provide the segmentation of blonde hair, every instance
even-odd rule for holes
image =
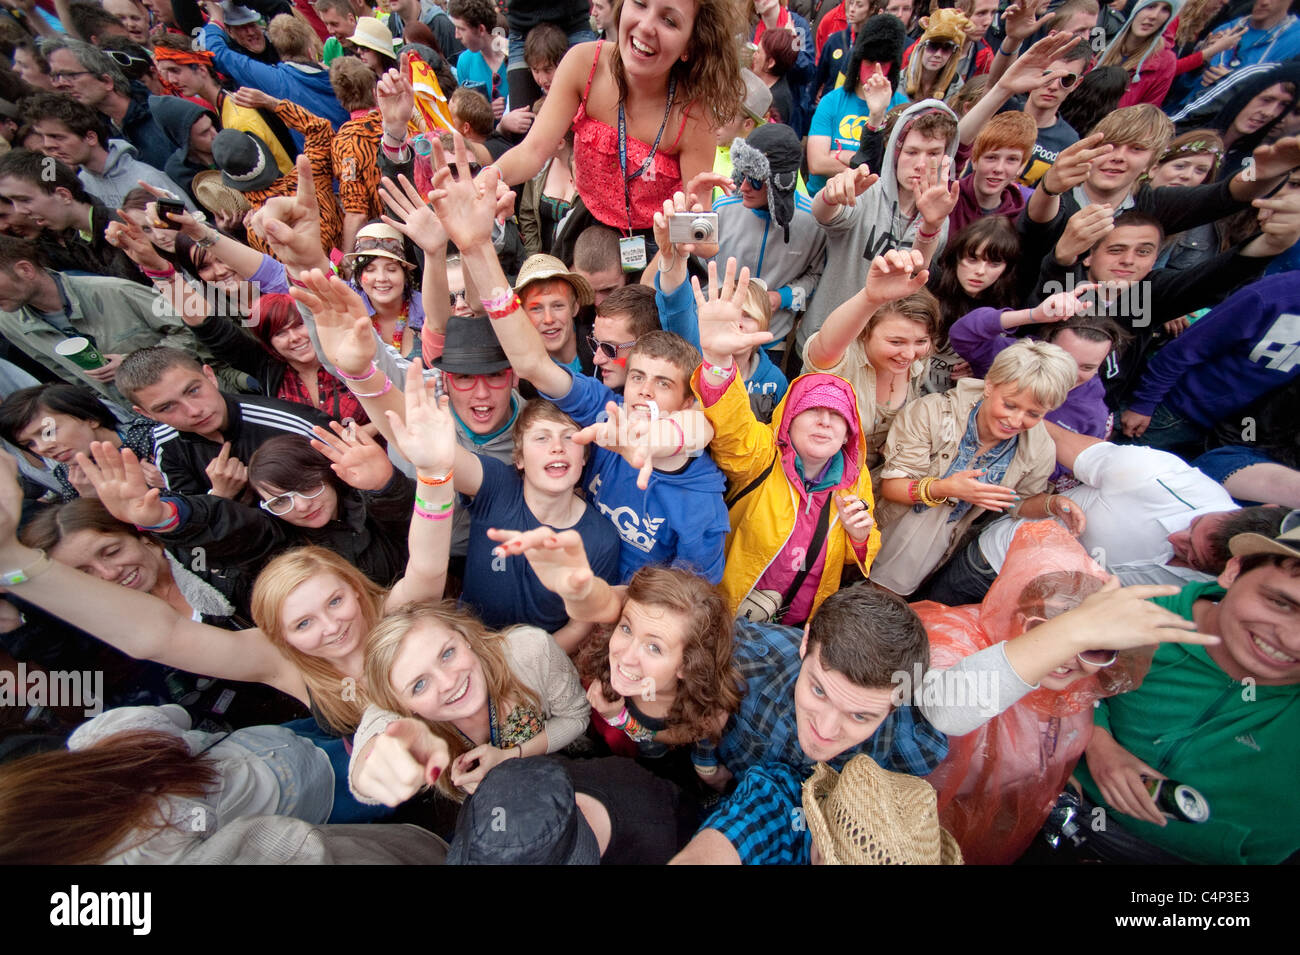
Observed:
[[[769,330],[772,311],[771,302],[765,284],[757,281],[751,281],[747,289],[746,300],[743,306],[744,313],[758,324],[760,332]]]
[[[361,571],[335,552],[315,546],[295,549],[276,556],[257,577],[251,600],[251,610],[255,623],[271,642],[301,673],[312,700],[333,728],[348,735],[355,731],[368,700],[362,688],[345,687],[345,678],[328,660],[304,653],[290,645],[285,638],[283,614],[284,603],[295,589],[308,580],[320,574],[336,574],[355,593],[362,612],[361,624],[367,632],[381,619],[386,590],[367,578]]]
[[[1072,356],[1059,346],[1038,341],[1020,340],[997,355],[985,378],[988,385],[1014,384],[1018,391],[1027,391],[1050,409],[1058,408],[1077,382],[1078,368]]]
[[[1156,106],[1149,104],[1139,104],[1118,109],[1107,115],[1095,125],[1091,133],[1102,133],[1104,145],[1135,145],[1150,148],[1152,165],[1164,153],[1173,138],[1175,129],[1173,122]]]
[[[522,682],[509,667],[505,652],[506,631],[501,633],[490,631],[475,617],[457,609],[453,601],[411,603],[392,611],[371,630],[366,647],[364,674],[372,701],[384,709],[421,719],[392,686],[391,679],[393,665],[408,635],[419,625],[426,624],[445,628],[460,636],[482,665],[489,698],[499,705],[507,701],[513,705],[526,704],[540,710],[541,702],[536,692]],[[462,735],[450,724],[425,721],[432,731],[447,743],[453,760],[468,750]],[[459,801],[463,796],[452,786],[449,773],[443,773],[436,785],[445,794]]]

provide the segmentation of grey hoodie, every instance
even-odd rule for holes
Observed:
[[[896,121],[887,144],[879,180],[862,195],[853,207],[843,206],[829,224],[823,225],[827,238],[827,257],[822,276],[806,315],[797,332],[796,347],[800,355],[809,337],[818,330],[832,311],[863,288],[873,257],[891,249],[912,247],[921,220],[918,213],[909,220],[898,211],[898,185],[896,171],[900,134],[910,121],[923,112],[938,109],[957,120],[955,114],[939,100],[928,99],[909,106]],[[948,221],[945,217],[934,253],[936,258],[946,242]],[[955,156],[957,138],[955,134],[948,145],[948,156]]]
[[[192,210],[193,204],[183,189],[163,172],[137,159],[137,151],[129,142],[119,139],[110,139],[107,144],[108,156],[103,174],[96,174],[84,166],[80,167],[79,178],[86,190],[112,210],[118,210],[128,192],[138,187],[140,180],[166,190],[183,199]]]

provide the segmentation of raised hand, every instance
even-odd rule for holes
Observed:
[[[449,166],[440,140],[432,139],[434,175],[429,199],[451,240],[464,252],[490,243],[496,215],[499,173],[494,166],[483,167],[477,183],[468,173],[470,160],[463,139],[459,134],[453,134],[455,149],[455,169]]]
[[[414,110],[414,93],[410,81],[405,77],[408,70],[409,54],[403,54],[401,68],[389,69],[378,81],[376,88],[376,102],[382,118],[384,133],[392,140],[399,142],[405,141],[408,126]]]
[[[180,213],[169,213],[170,224],[179,227],[180,231],[196,241],[204,238],[207,234],[207,226],[194,217],[193,213],[187,211]],[[156,199],[176,199],[175,195],[166,190],[139,179],[137,184]],[[219,219],[217,225],[222,225]]]
[[[371,320],[363,302],[355,290],[331,273],[313,268],[299,276],[305,287],[292,287],[289,293],[312,313],[321,347],[329,361],[342,373],[362,379],[372,366],[376,352],[376,338]]]
[[[1211,33],[1201,46],[1201,51],[1207,63],[1219,54],[1234,47],[1248,29],[1248,23],[1244,21],[1229,30],[1222,30]],[[1216,68],[1210,67],[1209,69],[1223,69],[1226,76],[1227,68]]]
[[[921,214],[927,232],[940,228],[955,207],[959,196],[959,182],[951,180],[952,158],[945,155],[936,167],[928,167],[919,185],[916,200],[918,210]]]
[[[733,364],[735,355],[771,341],[771,332],[746,331],[743,307],[746,298],[749,280],[749,268],[741,269],[737,278],[735,257],[727,259],[724,279],[719,285],[717,263],[711,260],[708,266],[709,291],[706,299],[697,277],[691,279],[697,307],[701,350],[706,364],[725,368]]]
[[[827,205],[839,205],[852,207],[856,205],[856,199],[875,183],[879,177],[868,169],[864,164],[855,169],[847,170],[832,177],[818,195]]]
[[[139,226],[125,217],[119,209],[120,221],[116,220],[109,223],[105,231],[105,238],[107,242],[125,253],[137,266],[152,271],[166,271],[169,264]]]
[[[445,253],[448,236],[438,216],[420,195],[413,183],[404,175],[399,175],[400,188],[388,177],[383,178],[378,194],[394,217],[381,216],[383,221],[397,229],[413,241],[427,254],[437,255]]]
[[[1056,194],[1062,193],[1084,182],[1088,177],[1094,161],[1110,153],[1114,147],[1108,144],[1103,144],[1103,134],[1095,133],[1078,141],[1060,152],[1056,161],[1048,170],[1039,181],[1039,187]]]
[[[913,250],[892,250],[873,258],[864,286],[864,290],[872,303],[878,306],[907,297],[926,285],[930,272],[924,267],[925,262],[923,252]]]
[[[1051,16],[1045,13],[1041,17],[1037,14],[1046,9],[1049,0],[1018,0],[1007,8],[1003,15],[1003,28],[1007,38],[1023,41],[1038,32]]]
[[[1053,33],[1032,45],[1014,61],[997,81],[997,85],[1013,94],[1024,94],[1047,85],[1065,72],[1049,70],[1051,64],[1079,42],[1072,34]]]
[[[1093,304],[1092,294],[1100,287],[1094,283],[1083,283],[1070,290],[1057,293],[1045,299],[1031,310],[1030,323],[1053,323],[1067,320],[1075,315],[1087,313],[1092,310]]]
[[[390,723],[383,733],[372,740],[356,773],[354,785],[358,793],[392,807],[402,804],[425,787],[434,785],[452,761],[446,742],[439,737],[421,720],[407,717]]]
[[[524,556],[542,585],[566,601],[576,602],[584,600],[590,595],[594,579],[580,534],[575,530],[556,531],[544,526],[525,532],[492,528],[487,531],[487,536],[500,545],[494,549],[494,557]]]
[[[1111,205],[1103,203],[1086,205],[1070,217],[1055,247],[1055,260],[1062,265],[1071,265],[1091,249],[1114,228],[1114,210]]]
[[[1267,256],[1280,254],[1293,246],[1300,238],[1300,190],[1282,192],[1270,198],[1257,198],[1252,203],[1259,211],[1258,220],[1262,235],[1251,241],[1247,248],[1251,252],[1257,252]]]
[[[246,220],[251,229],[262,236],[271,247],[274,254],[286,267],[295,272],[317,267],[328,267],[328,262],[322,249],[320,226],[320,213],[310,161],[305,153],[297,158],[297,184],[294,196],[280,196],[269,199]]]
[[[313,426],[312,447],[331,461],[332,470],[348,485],[363,491],[378,491],[385,487],[392,477],[393,467],[387,455],[364,430],[353,425],[346,426],[336,421],[330,421],[330,432],[319,426]]]
[[[420,471],[432,475],[444,475],[453,468],[457,445],[454,419],[449,409],[449,396],[438,399],[434,382],[423,380],[423,362],[417,357],[408,367],[404,396],[406,405],[404,419],[392,411],[386,411],[394,442],[401,453]]]
[[[247,484],[248,476],[248,467],[237,459],[230,456],[232,447],[231,442],[227,441],[223,445],[219,455],[206,466],[205,472],[212,487],[211,493],[215,496],[231,499],[236,498],[244,489]]]
[[[107,511],[123,523],[145,526],[153,526],[163,523],[171,513],[160,497],[160,490],[149,487],[143,470],[137,458],[129,448],[118,449],[107,442],[91,442],[90,447],[93,458],[80,453],[76,456],[76,462],[95,489],[96,495]]]
[[[877,71],[869,77],[865,85],[865,97],[871,117],[883,117],[888,110],[888,106],[894,92],[893,88],[888,78]]]
[[[626,406],[611,401],[606,404],[606,420],[595,423],[575,433],[572,439],[576,445],[595,444],[620,455],[634,468],[638,470],[637,487],[642,490],[648,489],[649,479],[654,469],[655,459],[671,457],[679,453],[685,444],[685,431],[678,430],[682,425],[668,419],[653,419],[643,413],[634,412]]]

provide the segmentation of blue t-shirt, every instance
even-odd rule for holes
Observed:
[[[475,611],[489,628],[498,629],[517,624],[530,624],[553,633],[569,621],[562,598],[545,588],[525,558],[495,558],[491,552],[497,545],[485,535],[489,527],[525,531],[542,526],[524,502],[522,477],[513,467],[486,455],[478,455],[484,476],[479,490],[467,507],[471,522],[461,603]],[[571,527],[580,534],[594,575],[612,584],[618,583],[620,539],[613,527],[593,507],[586,507],[579,521]]]
[[[856,153],[859,148],[863,128],[869,119],[869,108],[866,101],[843,86],[825,95],[817,106],[809,130],[809,136],[822,136],[831,138],[830,150],[833,154],[838,148],[850,153]],[[826,184],[828,176],[813,175],[808,178],[808,193],[815,196]],[[896,91],[889,105],[891,109],[896,105],[907,102],[906,96],[900,91]]]
[[[636,487],[638,471],[616,453],[595,446],[581,482],[589,500],[613,523],[622,539],[619,580],[625,583],[639,568],[648,564],[666,564],[694,571],[716,585],[721,580],[725,562],[725,540],[731,526],[723,498],[726,483],[724,476],[707,453],[692,459],[687,467],[676,473],[654,471],[645,492]],[[585,427],[599,420],[607,402],[623,400],[596,378],[576,374],[569,392],[561,398],[543,395]]]
[[[499,97],[506,97],[508,92],[506,76],[507,59],[503,59],[499,70],[494,74],[481,54],[476,52],[465,50],[460,55],[456,63],[457,80],[459,85],[482,93],[490,102]]]

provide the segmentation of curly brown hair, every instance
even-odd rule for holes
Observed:
[[[739,708],[743,684],[733,659],[733,617],[724,598],[707,580],[682,569],[647,565],[638,570],[628,584],[627,601],[670,611],[686,618],[687,624],[681,669],[683,674],[666,721],[673,731],[683,733],[687,739],[718,739],[722,728],[716,717],[720,711],[730,716]],[[612,702],[618,699],[610,684],[609,642],[613,627],[603,628],[584,642],[575,662],[584,683],[599,681],[606,699]]]
[[[707,108],[712,127],[719,128],[731,122],[739,112],[745,93],[741,72],[740,47],[737,40],[746,21],[740,0],[698,0],[695,20],[685,59],[674,64],[669,74],[677,80],[677,96],[683,105],[699,102]],[[611,67],[621,99],[626,100],[628,89],[618,44],[614,42]],[[617,0],[613,9],[614,24],[620,21],[624,0]]]

